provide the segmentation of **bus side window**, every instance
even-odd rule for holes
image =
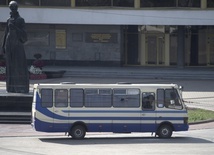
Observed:
[[[42,107],[52,107],[53,105],[53,90],[51,89],[41,89],[41,103]]]
[[[111,107],[112,105],[112,97],[111,99],[112,94],[112,90],[111,89],[107,89],[104,88],[100,89],[85,89],[85,106],[88,107]]]
[[[138,89],[132,88],[128,88],[130,89],[114,89],[113,100],[113,106],[116,107],[125,108],[129,107],[130,108],[139,107],[140,105],[140,90]]]
[[[112,105],[112,89],[107,89],[103,88],[105,89],[99,89],[99,98],[102,103],[102,107],[111,107]]]
[[[145,110],[154,110],[154,109],[155,105],[154,107],[155,101],[155,94],[153,93],[147,92],[143,92],[142,95],[142,108]]]
[[[164,107],[164,89],[157,89],[157,107],[162,108]]]
[[[67,107],[68,105],[68,90],[66,89],[56,89],[55,92],[55,107]]]
[[[83,93],[83,89],[70,89],[70,106],[73,107],[83,107],[83,95],[84,97]]]

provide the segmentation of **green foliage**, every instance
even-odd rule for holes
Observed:
[[[202,121],[209,120],[214,120],[214,111],[205,110],[201,109],[197,109],[191,108],[192,109],[188,109],[189,123]]]

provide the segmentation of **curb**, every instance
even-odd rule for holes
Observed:
[[[189,125],[193,125],[202,124],[214,122],[214,119],[210,119],[212,120],[207,120],[194,122],[189,123]]]

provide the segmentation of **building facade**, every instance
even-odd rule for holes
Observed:
[[[176,66],[180,67],[191,66],[203,66],[212,67],[214,63],[214,0],[65,0],[61,1],[55,0],[18,0],[20,15],[26,20],[26,28],[28,35],[28,41],[25,45],[26,53],[29,64],[34,58],[34,54],[40,53],[47,64],[64,65],[93,66],[154,66]],[[4,35],[5,23],[9,15],[9,10],[8,5],[11,0],[0,0],[0,38]]]

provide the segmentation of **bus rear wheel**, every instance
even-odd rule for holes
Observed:
[[[161,125],[158,130],[158,136],[161,138],[170,138],[172,134],[172,127],[170,125],[166,124],[165,125]]]
[[[83,139],[85,137],[86,131],[85,127],[81,125],[77,125],[73,127],[72,128],[70,132],[70,136],[71,135],[73,139]]]

